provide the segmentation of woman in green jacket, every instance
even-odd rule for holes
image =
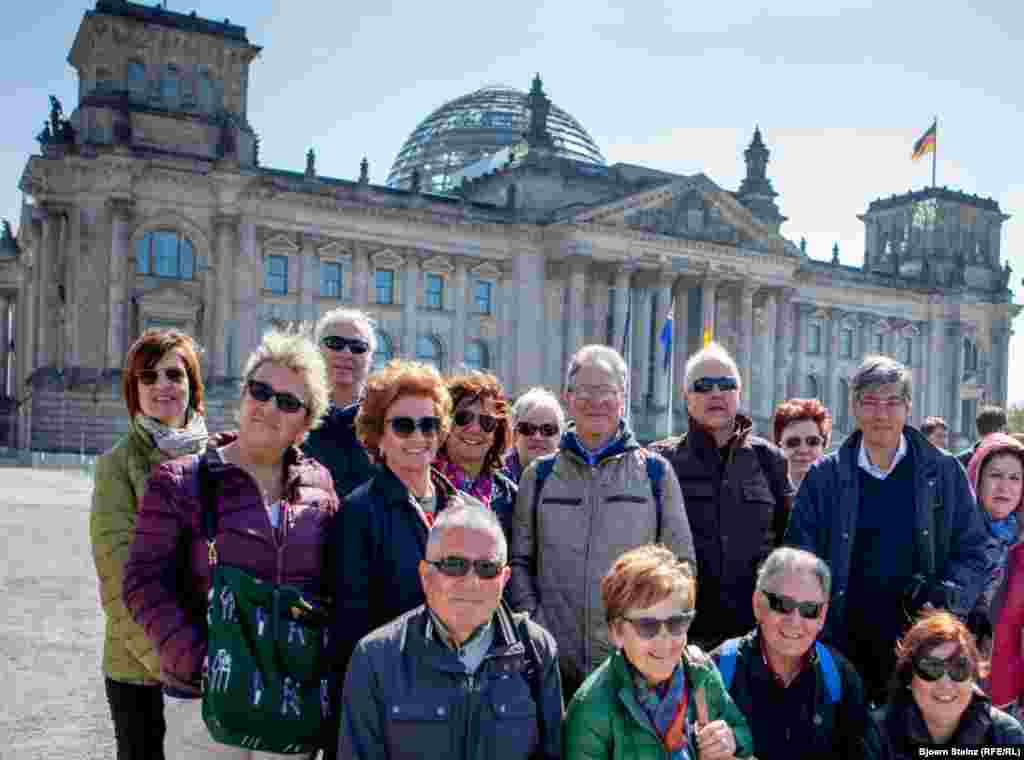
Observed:
[[[122,600],[124,570],[135,534],[137,511],[147,479],[154,465],[173,458],[197,452],[206,446],[207,434],[204,419],[204,393],[198,356],[199,348],[190,336],[177,330],[149,329],[130,348],[122,380],[122,391],[130,417],[129,432],[97,460],[90,520],[90,536],[106,623],[103,663],[106,691],[114,725],[118,760],[162,760],[165,728],[159,657],[141,627],[133,621]]]
[[[725,689],[717,669],[697,647],[687,647],[686,633],[694,616],[696,585],[690,566],[680,561],[665,547],[648,545],[623,553],[602,581],[601,591],[611,638],[617,649],[586,680],[569,704],[563,735],[563,757],[567,760],[718,760],[750,757],[754,745],[745,719]]]

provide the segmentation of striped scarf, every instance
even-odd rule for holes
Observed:
[[[204,417],[199,413],[190,409],[188,413],[188,417],[184,428],[173,428],[155,419],[139,413],[135,415],[134,421],[137,426],[151,436],[154,443],[159,450],[170,458],[174,458],[199,452],[206,446],[208,435]]]

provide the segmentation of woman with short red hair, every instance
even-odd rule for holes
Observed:
[[[775,411],[773,422],[774,442],[780,447],[789,467],[789,474],[794,490],[798,490],[803,479],[813,464],[822,457],[829,443],[832,430],[832,419],[828,409],[819,400],[794,398],[781,403]]]

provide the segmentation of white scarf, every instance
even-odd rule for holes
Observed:
[[[138,413],[134,420],[139,427],[151,436],[156,447],[163,453],[172,458],[200,452],[205,446],[208,438],[208,434],[203,415],[190,409],[188,413],[186,424],[184,428],[175,428],[167,425],[151,417]]]

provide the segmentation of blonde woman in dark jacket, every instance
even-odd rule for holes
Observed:
[[[90,518],[90,537],[106,624],[103,660],[106,692],[114,725],[118,760],[162,760],[165,727],[158,652],[141,627],[133,621],[121,598],[124,570],[135,534],[137,514],[147,478],[154,466],[169,459],[199,451],[208,441],[204,417],[204,392],[199,361],[199,349],[191,337],[176,330],[152,329],[145,331],[129,349],[122,379],[122,394],[129,412],[129,432],[97,460]]]

